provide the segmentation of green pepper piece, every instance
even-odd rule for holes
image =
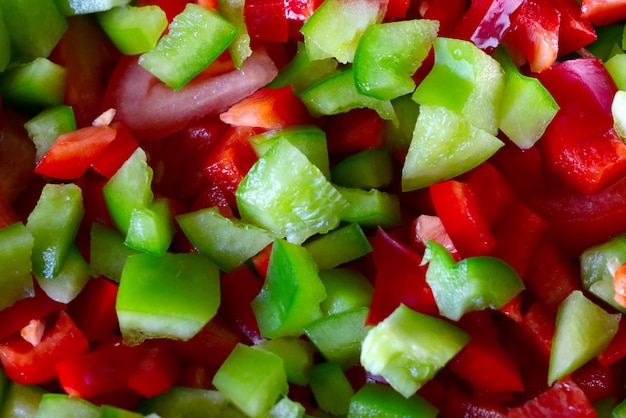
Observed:
[[[56,393],[45,393],[42,396],[35,418],[101,418],[101,412],[99,407],[88,401],[77,397],[73,397],[66,394]]]
[[[396,124],[397,120],[392,104],[389,100],[381,100],[368,96],[362,94],[357,91],[354,79],[353,69],[349,67],[334,73],[312,85],[298,95],[309,111],[313,116],[318,117],[324,115],[332,115],[346,112],[353,109],[360,108],[369,108],[376,111],[383,119],[392,121]]]
[[[202,255],[193,253],[182,253],[178,254],[166,253],[161,257],[142,253],[127,258],[120,282],[116,307],[121,332],[125,342],[129,344],[138,344],[146,338],[170,338],[184,340],[191,338],[214,317],[220,302],[219,271],[213,263]]]
[[[62,105],[64,101],[66,78],[66,69],[45,58],[37,58],[27,63],[13,67],[0,74],[0,92],[3,97],[3,102],[11,105],[17,109],[26,113],[40,110],[45,107]]]
[[[215,390],[177,386],[174,386],[168,391],[143,400],[139,405],[137,410],[145,415],[152,414],[156,414],[160,417],[174,417],[178,416],[199,417],[205,416],[220,417],[227,407],[228,403],[228,399],[221,393]]]
[[[581,292],[577,290],[571,293],[561,304],[557,313],[555,332],[553,338],[548,373],[548,385],[552,385],[557,380],[569,374],[601,353],[616,334],[620,320],[620,314],[610,314],[590,300]]]
[[[392,388],[386,385],[373,383],[366,383],[353,397],[351,401],[347,418],[371,417],[390,418],[398,417],[415,418],[434,418],[438,416],[439,410],[419,395],[414,395],[408,398],[402,396]]]
[[[402,304],[390,315],[371,329],[368,333],[363,342],[360,361],[363,367],[372,374],[381,376],[386,379],[393,388],[406,398],[411,397],[458,353],[469,341],[471,337],[466,332],[444,320],[416,312]]]
[[[9,382],[4,395],[0,408],[0,417],[7,418],[34,417],[39,407],[42,397],[47,391],[39,386],[27,384],[21,384],[14,382]],[[17,410],[23,415],[16,415]]]
[[[139,64],[173,89],[179,90],[211,63],[229,46],[236,36],[238,29],[215,10],[192,3],[189,3],[182,12],[175,17],[169,26],[169,32],[160,39],[155,48],[141,55],[139,59]]]
[[[4,21],[2,8],[0,4],[0,72],[4,71],[7,67],[10,62],[11,56],[11,47],[9,35]]]
[[[614,128],[616,132],[622,139],[626,139],[626,91],[618,90],[615,94],[611,106],[611,111],[613,116],[614,124]]]
[[[288,384],[281,358],[277,355],[271,352],[248,346],[242,344],[238,344],[217,371],[213,379],[214,386],[223,394],[238,408],[250,417],[264,417],[271,409],[281,396],[287,395],[288,389]]]
[[[417,87],[412,98],[421,105],[442,106],[462,116],[476,126],[495,136],[498,132],[500,102],[504,87],[504,73],[497,61],[468,41],[439,37],[434,40],[435,62],[433,68]]]
[[[266,230],[234,218],[230,219],[221,215],[217,207],[207,208],[177,216],[176,220],[189,240],[200,252],[213,260],[222,271],[228,272],[240,266],[263,249],[273,241],[274,236]]]
[[[83,288],[91,277],[89,264],[86,262],[74,243],[69,248],[64,262],[60,271],[52,280],[48,278],[44,278],[36,276],[38,283],[47,296],[56,301],[67,304],[74,299]]]
[[[369,25],[382,22],[385,12],[385,3],[375,0],[325,0],[305,22],[301,29],[308,55],[311,60],[317,60],[329,58],[335,58],[341,63],[345,64],[353,61],[354,55],[361,36]]]
[[[12,45],[11,52],[13,62],[26,62],[36,58],[44,58],[48,57],[67,29],[67,22],[54,0],[1,0],[0,4],[6,28]]]
[[[324,175],[301,151],[287,140],[282,138],[255,163],[241,182],[236,192],[237,203],[242,220],[265,228],[280,237],[285,237],[289,242],[300,244],[315,233],[325,233],[339,225],[341,213],[347,204],[345,200]]]
[[[308,385],[309,372],[314,362],[314,357],[316,350],[312,343],[301,338],[295,337],[281,337],[272,339],[265,339],[256,344],[255,347],[261,349],[269,351],[280,356],[283,362],[288,382],[304,386]]]
[[[357,223],[352,223],[331,231],[326,234],[317,236],[306,242],[304,246],[311,254],[317,265],[319,270],[327,270],[357,259],[372,251],[372,248],[368,240],[361,227]]]
[[[108,405],[103,405],[99,408],[101,408],[101,418],[143,418],[142,414],[125,409]]]
[[[34,239],[30,231],[20,222],[0,229],[0,278],[2,291],[0,294],[0,309],[4,309],[20,299],[34,295],[34,285],[31,275],[32,263],[31,259],[34,243]]]
[[[305,44],[302,42],[298,42],[296,52],[294,56],[287,65],[282,68],[274,79],[267,86],[271,88],[278,88],[290,85],[294,94],[298,95],[307,88],[326,77],[336,72],[339,64],[337,60],[333,58],[329,58],[316,60],[311,60],[307,53]]]
[[[606,62],[611,56],[611,54],[615,47],[621,47],[624,29],[624,24],[612,24],[610,25],[598,26],[594,28],[597,36],[596,40],[584,47],[586,50],[596,57]]]
[[[154,199],[149,208],[139,208],[132,210],[129,222],[129,228],[126,236],[125,243],[130,248],[140,251],[156,255],[163,255],[169,247],[173,238],[174,230],[168,199],[164,198]]]
[[[119,283],[126,260],[129,256],[140,253],[139,252],[125,245],[125,238],[117,229],[111,228],[95,221],[92,225],[90,237],[90,270],[93,277],[104,276],[113,281]]]
[[[250,44],[250,37],[245,23],[244,14],[244,0],[217,0],[217,10],[232,24],[239,30],[235,37],[228,47],[229,53],[237,69],[241,69],[244,61],[253,53]]]
[[[440,314],[450,319],[457,321],[467,312],[489,308],[498,310],[524,289],[522,280],[513,268],[503,261],[495,257],[485,256],[470,257],[456,262],[452,256],[445,247],[433,241],[428,241],[422,262],[429,264],[426,274],[426,281],[432,290]]]
[[[77,126],[72,106],[62,105],[47,108],[26,122],[24,126],[27,131],[29,136],[37,148],[36,159],[38,162],[60,135],[76,130]]]
[[[611,417],[612,418],[622,418],[626,417],[626,399],[625,399],[615,406],[612,410],[610,415],[606,415]],[[601,416],[603,415],[599,415],[597,416]]]
[[[363,34],[357,46],[354,58],[354,76],[357,90],[361,93],[382,100],[390,100],[413,92],[416,86],[412,77],[429,53],[439,28],[439,21],[424,19],[415,19],[369,25]]]
[[[327,361],[334,363],[346,369],[358,363],[361,353],[361,346],[363,341],[371,327],[365,325],[368,312],[368,307],[358,307],[330,315],[324,316],[305,325],[304,330],[306,335],[310,339]]]
[[[545,87],[537,79],[523,75],[515,65],[503,47],[496,49],[493,55],[501,65],[505,72],[504,81],[504,90],[501,103],[501,114],[499,127],[502,132],[521,149],[527,149],[533,146],[538,139],[542,136],[545,130],[556,114],[559,108],[555,100]]]
[[[32,256],[32,264],[33,274],[38,277],[51,279],[57,276],[61,270],[67,254],[76,236],[84,211],[81,188],[74,184],[46,184],[42,190],[40,197],[35,207],[29,215],[27,221],[26,226],[34,238],[34,244]]]
[[[311,389],[315,398],[316,402],[320,408],[334,416],[347,414],[352,396],[354,395],[354,390],[341,367],[335,363],[323,362],[315,365],[311,370],[309,377]]]
[[[283,397],[280,401],[278,401],[268,413],[267,418],[301,418],[305,416],[305,409],[303,405],[298,402],[292,400],[287,397]]]
[[[392,100],[392,105],[398,121],[396,124],[386,120],[385,127],[386,146],[392,155],[397,154],[405,156],[409,148],[413,135],[414,129],[419,113],[419,106],[416,102],[412,100],[411,95],[406,95]]]
[[[370,148],[352,154],[335,164],[331,171],[331,181],[342,187],[367,189],[378,188],[382,188],[391,185],[393,181],[394,171],[394,166],[392,158],[388,151],[383,148]]]
[[[330,315],[356,308],[369,306],[372,299],[374,288],[370,281],[361,273],[355,270],[344,268],[335,268],[335,269],[320,271],[320,277],[326,289],[327,297],[320,305],[322,310],[325,315]]]
[[[71,16],[83,14],[87,14],[106,11],[119,6],[126,6],[131,0],[56,0],[59,7],[65,16]]]
[[[348,203],[347,207],[341,214],[341,220],[346,222],[355,223],[368,228],[375,228],[379,226],[385,228],[392,228],[401,225],[401,208],[398,196],[393,194],[374,189],[367,190],[352,188],[348,188],[337,186],[336,188]]]
[[[442,106],[421,105],[412,140],[402,170],[402,191],[410,191],[426,187],[437,182],[449,179],[468,171],[485,161],[504,145],[500,139],[486,131],[475,126],[467,119]]]
[[[105,32],[121,53],[129,55],[133,55],[145,53],[155,47],[159,39],[168,25],[166,14],[159,6],[149,6],[137,7],[129,5],[119,7],[115,7],[96,15],[98,22]]]
[[[626,90],[626,53],[618,53],[603,63],[605,67],[615,82],[619,90],[622,91]]]
[[[322,316],[319,304],[326,296],[324,287],[319,277],[317,267],[311,255],[304,247],[290,243],[283,239],[276,239],[272,245],[266,278],[261,291],[251,303],[262,336],[266,338],[274,338],[288,336],[298,336],[303,334],[303,326],[312,321]]]

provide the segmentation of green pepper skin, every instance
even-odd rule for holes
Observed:
[[[28,229],[20,222],[1,229],[0,230],[0,280],[2,288],[0,295],[0,309],[8,307],[21,298],[32,296],[34,295],[34,288],[31,273],[32,265],[31,258],[34,242],[34,238]]]
[[[457,263],[445,247],[433,241],[427,241],[423,262],[428,264],[426,275],[426,280],[433,292],[434,297],[441,315],[457,322],[466,312],[490,308],[495,309],[501,308],[524,289],[522,280],[513,268],[498,258],[487,256],[470,257],[462,260]]]
[[[375,417],[391,418],[400,416],[410,418],[436,418],[439,412],[438,409],[423,398],[418,395],[414,395],[408,398],[404,398],[390,387],[386,385],[373,383],[370,382],[365,384],[355,395],[352,399],[349,407],[348,418]]]

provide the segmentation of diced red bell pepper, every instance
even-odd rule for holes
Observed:
[[[19,217],[12,207],[7,201],[5,197],[0,196],[0,229],[4,228],[13,224],[20,221]]]
[[[493,401],[478,399],[474,396],[463,391],[459,388],[453,387],[446,392],[445,405],[443,411],[443,415],[451,417],[478,418],[503,418],[507,417],[507,408],[497,402]]]
[[[228,201],[222,189],[214,184],[210,184],[198,194],[196,196],[190,208],[190,211],[194,211],[205,208],[218,207],[220,214],[225,217],[230,218],[234,217],[233,210]]]
[[[4,342],[8,339],[16,334],[32,320],[41,320],[51,315],[56,314],[65,309],[65,305],[52,299],[35,284],[35,295],[32,297],[20,299],[12,305],[0,311],[0,342]]]
[[[247,29],[251,39],[272,42],[286,42],[288,39],[288,30],[286,4],[284,0],[247,0],[244,4],[244,17]]]
[[[146,340],[140,345],[134,348],[138,351],[136,361],[128,378],[128,387],[148,398],[168,391],[174,384],[178,378],[180,367],[179,361],[170,345],[170,342],[166,340]]]
[[[623,316],[620,321],[617,333],[610,342],[606,349],[597,357],[601,365],[608,366],[626,357],[626,320]]]
[[[269,264],[269,260],[271,253],[272,245],[271,243],[267,246],[256,255],[251,258],[252,263],[257,276],[263,281],[266,277]]]
[[[297,96],[293,94],[291,85],[279,88],[263,88],[230,107],[226,112],[220,114],[220,118],[223,122],[234,126],[253,127],[265,129],[275,129],[295,125],[302,125],[311,123],[312,119],[308,112],[307,108]]]
[[[459,260],[460,258],[456,249],[450,237],[447,233],[439,217],[430,215],[425,215],[423,214],[414,219],[411,225],[410,231],[411,245],[415,250],[423,253],[426,247],[427,241],[433,241],[438,243],[445,247],[455,259]]]
[[[538,355],[547,363],[549,359],[553,337],[555,329],[555,312],[548,310],[540,301],[534,301],[523,314],[522,320],[520,323],[521,328],[527,338],[525,340],[530,342],[530,346],[534,347]]]
[[[24,125],[27,119],[23,116],[10,108],[4,108],[2,114],[2,118],[3,130],[1,131],[2,137],[0,144],[0,194],[8,203],[13,204],[16,199],[25,190],[30,193],[29,183],[36,177],[33,173],[36,160],[36,151],[34,143],[29,137]],[[38,191],[35,190],[35,202],[38,198]]]
[[[187,0],[137,0],[136,5],[138,7],[153,5],[159,6],[165,13],[169,22],[171,22],[175,16],[182,12],[186,6],[189,1]]]
[[[67,313],[61,311],[53,324],[48,324],[43,337],[39,343],[34,346],[19,336],[14,337],[0,345],[0,360],[8,377],[15,382],[25,384],[38,384],[50,381],[57,376],[55,366],[58,362],[75,357],[87,352],[89,348],[88,342]]]
[[[440,218],[445,228],[462,258],[488,254],[495,245],[496,241],[492,234],[489,224],[482,212],[482,208],[478,199],[470,185],[456,180],[449,180],[433,184],[429,188],[431,197],[436,213]]]
[[[511,27],[504,36],[504,40],[523,55],[529,63],[531,71],[539,73],[549,68],[555,61],[559,52],[559,41],[560,15],[558,10],[547,0],[527,0],[511,15]]]
[[[591,403],[604,399],[611,398],[617,398],[621,395],[623,388],[623,369],[622,365],[604,366],[594,359],[582,367],[572,373],[572,378],[583,391]]]
[[[109,126],[88,126],[59,136],[46,153],[37,164],[35,172],[42,175],[58,179],[72,180],[81,177],[90,166],[102,156],[108,146],[116,139],[117,130]]]
[[[375,237],[370,241],[373,249],[372,253],[376,269],[376,273],[373,296],[367,318],[366,324],[374,325],[386,318],[401,304],[421,313],[436,315],[438,311],[432,292],[425,279],[425,267],[421,265],[422,257],[416,252],[393,238],[381,228],[378,228]]]
[[[411,1],[409,0],[389,0],[387,6],[385,17],[389,19],[401,19],[406,17]]]
[[[595,29],[589,21],[581,16],[581,5],[575,0],[549,0],[556,8],[560,15],[559,38],[559,55],[561,56],[578,50],[586,46],[597,39]]]
[[[217,0],[195,0],[195,3],[204,7],[215,9],[217,8]]]
[[[187,365],[182,365],[176,384],[180,386],[193,388],[206,389],[214,389],[212,382],[214,376],[218,368],[204,363],[195,363]]]
[[[114,140],[108,145],[100,156],[92,162],[91,167],[94,171],[106,178],[111,178],[137,148],[139,144],[125,126],[119,122],[115,122],[110,126],[116,130],[116,135]]]
[[[322,0],[284,0],[287,19],[288,30],[289,38],[300,40],[303,39],[300,30],[303,24],[312,14],[322,2]]]
[[[464,0],[423,0],[419,2],[418,8],[421,16],[425,19],[435,20],[439,21],[439,27],[438,36],[449,36],[460,21],[465,13],[467,8],[467,2]]]
[[[381,148],[384,144],[384,130],[385,122],[374,110],[362,108],[364,109],[354,109],[350,111],[331,116],[328,119],[324,129],[326,131],[329,153],[333,155],[339,155],[351,153],[371,148]]]
[[[597,25],[605,25],[620,21],[626,17],[626,0],[582,0],[581,11],[581,17]]]
[[[68,305],[68,312],[75,322],[78,327],[88,341],[94,341],[103,339],[115,331],[118,325],[116,310],[115,305],[118,288],[117,284],[103,277],[99,277],[90,279],[78,295]]]
[[[221,295],[222,301],[220,307],[220,311],[228,321],[234,323],[245,336],[252,342],[256,342],[262,339],[256,318],[250,304],[255,297],[260,293],[263,283],[248,267],[244,265],[235,269],[228,273],[222,275],[221,280]]]

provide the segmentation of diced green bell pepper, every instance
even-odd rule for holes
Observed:
[[[362,94],[357,91],[354,79],[353,69],[348,67],[321,80],[312,85],[298,95],[309,111],[313,116],[318,117],[324,115],[332,115],[346,112],[353,109],[360,108],[368,108],[376,111],[385,120],[397,121],[393,106],[389,100],[381,100],[368,96]]]
[[[337,186],[336,188],[348,203],[347,207],[341,214],[341,220],[346,222],[355,223],[368,228],[375,228],[379,226],[386,228],[398,227],[401,223],[401,208],[398,196],[393,194],[374,189],[366,190],[354,188],[348,188]]]
[[[414,395],[408,398],[402,396],[387,385],[372,383],[366,383],[353,397],[349,407],[348,418],[372,417],[387,418],[405,417],[408,418],[437,418],[439,410],[419,395]]]
[[[382,100],[390,100],[413,92],[416,86],[415,82],[412,77],[427,56],[437,35],[439,27],[439,21],[424,19],[407,20],[369,25],[363,34],[357,46],[354,58],[354,76],[357,90],[361,93]]]
[[[384,3],[377,0],[325,0],[305,22],[301,29],[308,55],[311,60],[317,60],[329,58],[335,58],[341,63],[345,64],[353,61],[356,49],[363,32],[372,24],[381,22],[386,10]]]
[[[283,397],[280,401],[277,402],[269,412],[266,418],[301,418],[305,416],[305,410],[304,406],[300,403],[292,400],[287,397]]]
[[[309,378],[310,382],[310,386],[318,406],[323,410],[334,416],[343,415],[347,414],[352,396],[354,395],[354,390],[344,372],[339,365],[329,362],[323,362],[315,365],[311,370]]]
[[[46,58],[37,58],[27,63],[13,67],[0,74],[0,92],[3,98],[3,103],[8,104],[23,112],[28,113],[40,110],[45,107],[62,105],[64,101],[66,78],[66,69]]]
[[[524,289],[524,284],[515,270],[501,259],[488,256],[469,257],[457,262],[444,246],[433,241],[427,241],[423,262],[428,264],[426,275],[426,281],[432,290],[440,314],[450,319],[457,321],[467,312],[489,308],[494,309],[501,308]]]
[[[619,90],[626,91],[626,53],[620,53],[622,54],[617,54],[612,57],[603,63],[605,67],[611,76]]]
[[[223,412],[228,405],[228,399],[221,393],[215,390],[177,386],[174,386],[168,391],[143,400],[139,405],[137,410],[145,415],[152,414],[156,414],[160,417],[171,417],[180,416],[199,417],[204,416],[221,417]]]
[[[45,393],[42,396],[35,418],[101,418],[101,412],[99,407],[88,401],[78,397],[73,397],[66,394],[58,393]]]
[[[595,56],[603,61],[608,60],[611,56],[612,51],[617,47],[620,48],[622,43],[624,28],[624,24],[613,24],[609,25],[598,26],[594,27],[597,38],[584,48]]]
[[[60,273],[71,245],[74,241],[84,213],[81,189],[76,184],[46,184],[43,189],[36,205],[28,217],[26,226],[34,238],[34,244],[32,256],[32,267],[33,273],[36,277],[51,279],[55,277]]]
[[[130,410],[112,406],[108,405],[103,405],[99,408],[101,408],[101,418],[142,418],[145,417],[141,414]]]
[[[388,151],[384,148],[370,148],[352,154],[335,164],[331,170],[331,181],[338,185],[343,187],[367,189],[378,188],[382,188],[388,186],[393,182],[394,170],[394,166],[392,158]]]
[[[242,344],[238,344],[217,371],[213,379],[214,386],[223,394],[238,408],[250,417],[264,417],[278,401],[280,396],[285,396],[288,391],[288,384],[281,357],[271,352],[248,346]]]
[[[386,120],[385,127],[386,147],[393,156],[396,153],[403,156],[407,153],[411,141],[413,136],[414,129],[419,113],[419,106],[416,102],[412,100],[411,95],[406,95],[392,100],[392,105],[397,118],[397,124]]]
[[[305,333],[324,357],[327,361],[337,364],[346,369],[358,363],[361,353],[361,346],[364,339],[371,327],[365,325],[368,312],[368,307],[359,307],[322,317],[309,323],[304,326]]]
[[[3,15],[3,10],[0,5],[0,72],[4,71],[10,63],[11,57],[11,47],[9,35],[4,22]]]
[[[622,418],[626,417],[626,399],[625,399],[613,408],[610,415],[607,415],[613,418]],[[599,413],[598,416],[602,416]]]
[[[238,29],[215,10],[192,3],[188,3],[183,11],[175,17],[170,24],[168,33],[159,40],[155,48],[141,55],[139,59],[139,64],[173,89],[178,90],[197,75],[218,57],[231,43],[237,34]]]
[[[373,286],[363,274],[355,270],[344,268],[335,268],[335,269],[320,271],[320,277],[326,289],[327,297],[320,305],[322,310],[325,315],[330,315],[356,308],[369,306],[372,299],[374,289]]]
[[[19,222],[1,229],[0,230],[0,281],[2,288],[0,295],[0,309],[4,309],[20,299],[34,295],[34,286],[31,274],[32,264],[31,258],[34,244],[34,239],[30,231],[20,222]]]
[[[91,277],[89,264],[85,260],[74,243],[69,248],[64,262],[60,271],[53,279],[45,278],[36,276],[39,285],[48,297],[56,301],[67,304],[74,299],[83,288]]]
[[[72,106],[62,105],[47,108],[26,122],[24,126],[37,149],[36,156],[38,162],[60,135],[76,130],[77,126]]]
[[[120,328],[124,340],[129,344],[138,344],[145,338],[170,338],[184,340],[191,338],[215,316],[220,302],[219,270],[209,259],[199,254],[191,253],[167,253],[160,257],[148,254],[133,255],[127,258],[120,282],[116,305]]]
[[[553,97],[537,78],[530,77],[523,75],[515,65],[503,47],[496,49],[493,55],[501,65],[505,72],[504,81],[504,91],[502,95],[499,127],[502,132],[521,149],[527,149],[533,146],[543,133],[558,111],[559,107]]]
[[[119,6],[124,6],[131,2],[129,0],[56,0],[59,7],[65,16],[70,16],[82,14],[88,14],[106,11]]]
[[[618,329],[621,315],[609,313],[586,297],[581,291],[577,290],[571,293],[561,304],[557,313],[555,332],[552,341],[548,374],[548,385],[552,385],[557,380],[569,374],[601,353],[606,347],[615,335]]]
[[[412,98],[421,105],[442,106],[463,117],[475,126],[493,135],[498,134],[500,101],[503,93],[504,85],[504,73],[498,62],[493,58],[468,41],[439,37],[434,40],[435,62],[433,68],[417,87]]]
[[[626,139],[626,91],[618,90],[615,95],[612,102],[611,109],[613,117],[614,123],[614,128],[616,132],[622,139]]]
[[[40,386],[28,384],[20,384],[12,381],[8,385],[4,393],[3,401],[0,405],[0,417],[5,418],[21,418],[34,417],[39,407],[42,397],[47,391]],[[21,415],[17,415],[18,410]]]
[[[314,362],[314,357],[316,350],[312,343],[304,339],[297,337],[281,337],[272,339],[265,339],[256,344],[255,347],[269,351],[280,356],[283,362],[288,382],[304,386],[308,385],[309,372]]]
[[[131,5],[127,5],[119,7],[115,7],[96,15],[99,23],[105,32],[121,53],[129,55],[133,55],[145,53],[155,47],[159,39],[168,25],[166,14],[160,7],[152,5],[150,6],[136,7]]]
[[[93,277],[104,276],[113,281],[119,283],[126,260],[129,256],[140,253],[139,252],[125,245],[125,237],[116,229],[107,226],[97,222],[93,222],[90,235],[90,270]]]
[[[5,26],[12,44],[11,53],[11,61],[16,62],[26,62],[36,58],[44,58],[48,57],[67,29],[67,22],[54,0],[1,0],[0,4]]]
[[[265,282],[261,291],[254,299],[251,304],[262,336],[266,338],[274,338],[288,336],[298,336],[303,334],[303,326],[323,316],[319,306],[326,296],[325,289],[319,276],[317,267],[310,253],[302,246],[290,243],[283,239],[278,239],[273,242]]]
[[[467,119],[443,106],[421,105],[412,140],[403,166],[401,183],[403,191],[410,191],[426,187],[437,182],[449,179],[468,171],[485,161],[504,145],[502,141],[485,130],[478,128]]]
[[[242,220],[264,227],[280,237],[284,237],[290,242],[300,244],[315,233],[325,233],[339,225],[341,214],[347,203],[319,169],[295,146],[283,137],[255,163],[241,182],[236,192],[236,200]]]
[[[249,259],[257,254],[274,240],[273,234],[266,230],[234,218],[230,219],[221,215],[217,207],[207,208],[177,216],[176,220],[189,240],[200,252],[213,260],[221,270],[228,272],[243,264]]]
[[[168,250],[174,235],[174,229],[172,217],[167,198],[159,198],[154,200],[148,208],[136,208],[131,213],[128,231],[125,240],[126,245],[136,250],[156,255],[162,255]]]
[[[317,265],[319,270],[327,270],[357,259],[371,252],[372,248],[368,240],[361,227],[355,223],[351,223],[331,231],[326,234],[317,236],[306,242],[304,246],[311,254]]]
[[[375,375],[379,375],[386,379],[393,388],[406,398],[411,397],[458,353],[469,341],[471,337],[464,331],[448,322],[438,318],[422,314],[412,310],[404,305],[400,305],[394,312],[370,330],[364,340],[361,353],[361,363],[365,370]]]
[[[244,0],[217,0],[217,10],[232,24],[239,30],[235,37],[228,47],[229,54],[238,69],[241,69],[244,61],[253,53],[250,44],[250,37],[245,23],[244,14]]]

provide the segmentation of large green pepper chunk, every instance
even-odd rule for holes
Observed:
[[[32,296],[34,295],[34,290],[33,281],[31,275],[31,257],[34,241],[32,234],[22,223],[18,222],[0,230],[0,280],[2,291],[0,294],[0,309],[6,308],[21,298]]]
[[[445,247],[433,241],[428,241],[423,261],[429,263],[426,275],[426,280],[433,292],[440,314],[450,319],[457,321],[467,312],[489,308],[498,309],[502,307],[525,288],[522,280],[513,268],[498,258],[487,256],[480,256],[463,259],[457,263]]]
[[[194,336],[216,314],[220,301],[219,270],[210,260],[200,254],[190,253],[177,254],[167,253],[160,257],[148,254],[139,254],[128,257],[123,270],[116,303],[116,309],[123,338],[128,344],[138,344],[145,338],[169,338],[186,340]]]
[[[390,387],[386,385],[373,383],[367,383],[352,397],[347,418],[376,417],[391,418],[400,416],[408,418],[435,418],[438,414],[439,410],[423,398],[418,395],[414,395],[408,398],[404,398]]]
[[[273,338],[287,336],[298,336],[303,334],[303,326],[322,316],[320,304],[326,297],[325,289],[319,276],[317,267],[311,254],[304,247],[290,243],[283,239],[278,239],[273,242],[265,282],[261,291],[252,302],[252,308],[255,314],[262,336],[266,338]]]

